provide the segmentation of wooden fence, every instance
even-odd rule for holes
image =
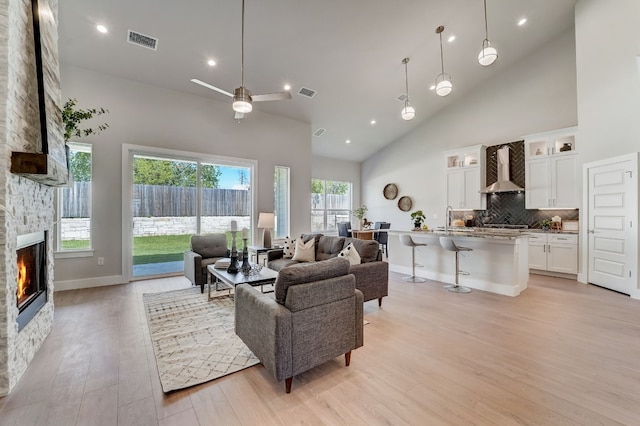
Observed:
[[[171,217],[196,216],[196,188],[150,185],[140,185],[133,185],[133,217]],[[244,190],[209,188],[202,188],[202,215],[211,216],[249,216],[251,208],[251,200],[250,191]],[[90,182],[74,182],[74,188],[64,188],[62,211],[62,217],[70,218],[89,217],[89,200]]]

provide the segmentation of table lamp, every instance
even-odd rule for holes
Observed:
[[[271,231],[275,226],[275,217],[274,213],[260,212],[258,222],[258,228],[263,228],[263,248],[271,248]]]

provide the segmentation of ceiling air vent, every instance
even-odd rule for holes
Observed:
[[[403,94],[399,95],[396,99],[401,102],[403,102],[407,99],[407,95],[406,94]]]
[[[319,137],[323,135],[326,131],[327,130],[323,128],[319,128],[314,132],[314,136]]]
[[[157,50],[158,39],[130,30],[128,30],[128,42],[137,45],[153,50]]]
[[[313,98],[317,92],[316,91],[309,88],[303,87],[301,87],[298,92],[299,95],[310,98]]]

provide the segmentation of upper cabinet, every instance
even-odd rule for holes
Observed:
[[[457,210],[481,210],[486,209],[486,196],[479,192],[486,187],[486,147],[482,145],[477,145],[445,152],[446,185],[447,191],[447,204]]]
[[[525,137],[525,205],[526,209],[551,208],[579,208],[580,201],[579,180],[579,158],[576,148],[576,137],[577,127],[544,133]]]

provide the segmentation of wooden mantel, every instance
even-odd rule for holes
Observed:
[[[70,180],[67,165],[59,162],[49,155],[41,153],[17,152],[13,151],[11,158],[11,173],[19,175],[48,186],[66,186]]]

